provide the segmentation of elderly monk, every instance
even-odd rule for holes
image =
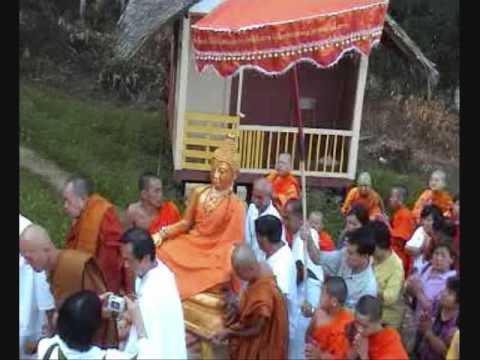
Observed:
[[[274,204],[281,213],[287,201],[291,199],[298,199],[300,196],[300,187],[297,179],[291,174],[292,166],[291,155],[287,153],[283,153],[279,155],[275,170],[274,170],[268,174],[267,179],[272,183],[273,191],[273,198]]]
[[[220,332],[215,338],[216,340],[229,339],[229,347],[230,359],[285,359],[287,355],[288,321],[287,316],[287,308],[283,297],[279,289],[276,285],[272,271],[265,263],[259,263],[250,248],[245,245],[239,245],[234,250],[232,256],[232,262],[234,270],[237,276],[248,283],[246,290],[242,293],[237,313],[232,311],[228,328]]]
[[[49,285],[55,301],[57,310],[66,298],[72,294],[81,290],[91,290],[100,295],[107,291],[107,287],[102,272],[91,255],[87,253],[75,250],[61,250],[56,248],[45,229],[38,225],[30,225],[22,234],[20,240],[20,250],[23,256],[36,272],[47,271]],[[118,343],[117,331],[114,319],[105,319],[95,338],[95,344],[102,347],[116,347]]]
[[[349,358],[355,358],[363,360],[408,360],[409,358],[402,343],[399,333],[394,328],[388,327],[384,327],[381,322],[382,316],[382,305],[379,299],[370,295],[364,295],[358,302],[355,309],[355,322],[350,326],[348,326],[347,333],[350,343],[352,347]]]
[[[93,185],[85,178],[74,176],[67,180],[63,190],[64,211],[73,219],[65,240],[65,249],[78,250],[94,256],[104,276],[109,291],[117,292],[121,289],[127,290],[127,278],[125,269],[122,264],[119,241],[122,231],[122,226],[118,218],[113,205],[101,196],[92,192]]]
[[[372,187],[372,182],[370,174],[368,172],[364,172],[359,175],[357,183],[358,186],[351,189],[347,195],[343,205],[341,208],[341,213],[345,216],[349,211],[353,205],[359,203],[367,209],[370,219],[373,219],[383,214],[384,210],[383,201],[379,195]]]
[[[228,137],[225,142],[214,152],[211,164],[211,185],[196,187],[192,192],[188,207],[181,221],[161,228],[159,232],[152,236],[157,246],[157,255],[175,274],[180,296],[182,300],[221,284],[228,283],[232,278],[232,270],[230,257],[234,244],[242,242],[244,237],[245,215],[245,209],[242,200],[233,193],[233,185],[240,167],[239,155],[236,151],[236,143]]]
[[[451,195],[445,190],[446,184],[446,173],[441,170],[435,170],[431,175],[429,184],[429,188],[427,189],[420,195],[415,204],[412,211],[414,216],[417,223],[420,223],[421,219],[420,215],[425,205],[435,205],[440,209],[442,213],[446,213],[452,210],[453,205],[453,201]]]
[[[345,327],[354,320],[353,313],[343,307],[348,296],[347,286],[342,277],[332,276],[325,281],[322,289],[319,307],[316,310],[306,334],[306,343],[305,352],[306,358],[310,360],[323,359],[341,359],[345,358],[349,349],[349,344],[345,332]]]
[[[391,239],[391,244],[392,248],[402,260],[405,274],[409,274],[410,263],[411,259],[410,256],[405,249],[406,242],[411,238],[415,229],[415,220],[410,210],[405,206],[405,202],[407,195],[407,191],[405,187],[401,186],[396,186],[391,189],[389,201],[390,208],[392,209],[392,215],[390,219]]]
[[[151,234],[158,232],[161,227],[175,223],[180,221],[180,212],[174,203],[170,201],[163,201],[163,191],[162,181],[159,177],[151,173],[145,173],[140,176],[138,183],[138,187],[140,192],[139,201],[128,206],[126,213],[129,225],[133,227],[138,227],[148,231]]]
[[[282,218],[275,206],[273,205],[272,196],[272,184],[262,176],[254,181],[251,199],[251,203],[247,211],[247,215],[245,223],[245,243],[250,246],[259,261],[265,261],[266,259],[265,253],[261,250],[257,236],[255,226],[255,221],[262,216],[271,215],[282,221]],[[282,226],[281,238],[282,242],[286,244],[285,231]]]

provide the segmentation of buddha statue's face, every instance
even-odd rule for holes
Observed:
[[[233,185],[235,178],[235,174],[233,170],[229,164],[225,162],[221,161],[213,160],[212,163],[210,175],[212,185],[216,188],[215,189],[220,191],[230,189]]]
[[[430,188],[434,191],[440,191],[444,189],[445,185],[445,178],[443,173],[439,172],[434,172],[431,176],[429,184]]]

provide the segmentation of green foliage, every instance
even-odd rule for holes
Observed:
[[[135,111],[130,109],[98,102],[84,101],[64,95],[60,91],[37,85],[22,83],[20,87],[20,143],[35,150],[41,155],[52,160],[68,172],[84,175],[92,179],[96,185],[96,190],[112,200],[117,206],[124,207],[137,198],[136,184],[139,175],[145,171],[157,172],[160,151],[162,155],[160,173],[165,182],[167,195],[175,196],[175,185],[172,180],[171,156],[168,132],[160,112]]]
[[[69,219],[63,212],[63,206],[62,201],[59,195],[55,193],[49,185],[45,183],[36,176],[24,170],[20,170],[20,189],[19,193],[20,207],[20,213],[28,218],[28,219],[45,227],[49,233],[52,239],[57,246],[61,246],[69,223]]]

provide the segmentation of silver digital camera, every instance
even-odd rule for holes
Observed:
[[[114,295],[110,295],[108,298],[107,305],[107,310],[117,314],[122,313],[125,309],[125,301],[123,297],[118,296]]]

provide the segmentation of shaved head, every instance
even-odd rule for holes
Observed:
[[[325,289],[329,295],[337,300],[342,307],[344,305],[347,298],[348,292],[347,286],[344,279],[341,277],[336,276],[332,276],[327,279],[324,284]]]
[[[370,174],[367,172],[362,172],[359,176],[357,182],[359,186],[372,186],[372,182]]]
[[[446,185],[446,174],[443,170],[437,169],[431,175],[429,183],[430,188],[435,191],[439,191],[444,189]]]
[[[291,155],[288,153],[283,153],[279,155],[276,166],[276,169],[279,175],[282,176],[289,174],[292,169],[292,162]]]
[[[252,203],[256,206],[260,213],[263,213],[268,207],[271,203],[272,197],[272,184],[266,178],[262,177],[255,180],[253,184],[252,195],[251,199]]]
[[[49,265],[48,256],[55,248],[55,247],[49,236],[47,231],[41,225],[32,224],[24,230],[20,237],[20,252],[35,271],[40,272],[44,270],[50,270],[48,266]]]
[[[253,184],[253,190],[257,190],[265,195],[271,196],[273,191],[271,182],[266,179],[267,178],[262,177],[257,179],[256,179]]]
[[[234,268],[235,272],[239,278],[245,281],[249,281],[258,275],[259,269],[259,264],[256,258],[254,253],[248,245],[242,244],[235,247],[233,251],[231,259],[233,268]]]
[[[356,314],[363,316],[367,318],[372,322],[377,322],[381,321],[382,317],[382,304],[379,299],[371,295],[363,295],[359,300],[356,305],[355,310]]]

